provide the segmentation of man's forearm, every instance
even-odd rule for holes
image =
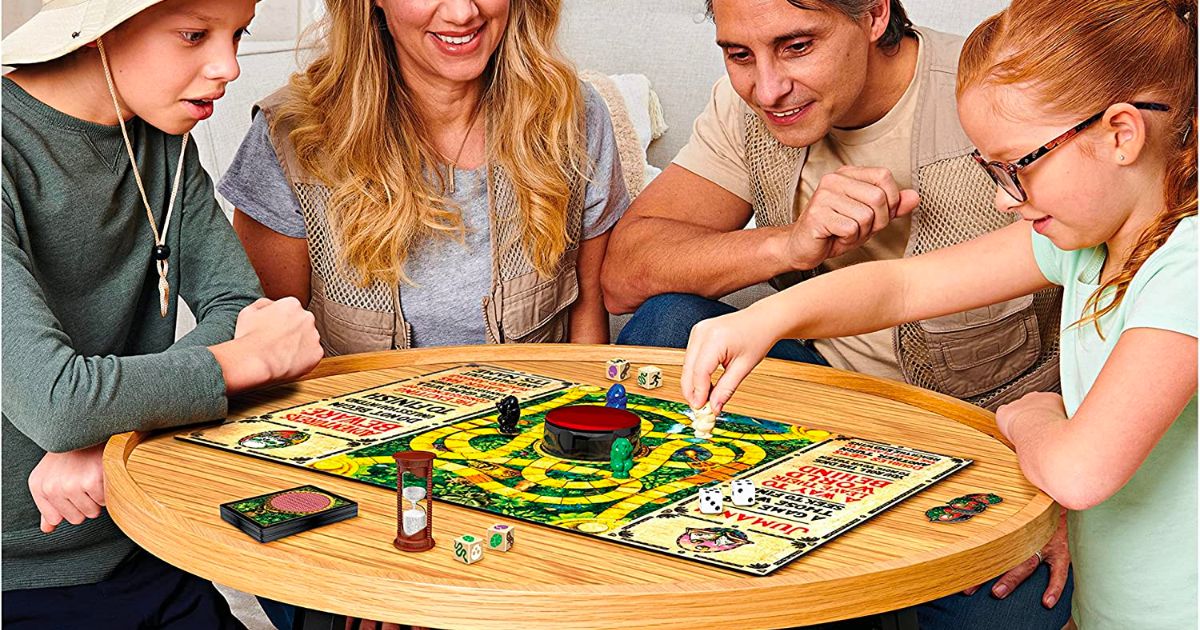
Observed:
[[[788,228],[759,228],[726,232],[669,219],[645,216],[619,226],[613,237],[602,274],[606,308],[613,314],[633,312],[648,298],[665,293],[687,293],[715,299],[791,270],[784,262],[782,254]]]

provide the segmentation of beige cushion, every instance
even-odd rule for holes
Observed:
[[[643,74],[660,100],[668,129],[664,136],[651,144],[648,153],[649,163],[661,169],[667,165],[689,137],[694,119],[703,110],[714,82],[725,73],[720,49],[715,45],[715,27],[704,15],[704,0],[564,0],[559,42],[564,52],[581,68],[595,70],[605,74]]]

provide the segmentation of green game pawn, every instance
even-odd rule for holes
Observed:
[[[631,442],[625,438],[617,438],[612,445],[610,453],[610,469],[612,473],[612,477],[616,479],[626,479],[630,478],[629,474],[633,465],[632,452],[633,448]]]

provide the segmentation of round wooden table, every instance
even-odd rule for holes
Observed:
[[[240,590],[329,613],[443,628],[608,628],[787,627],[857,617],[917,604],[984,582],[1027,559],[1049,539],[1057,522],[1057,505],[1022,476],[1014,453],[1001,441],[990,413],[959,401],[910,386],[825,368],[768,359],[753,372],[727,406],[728,411],[973,459],[973,464],[767,577],[756,577],[540,526],[522,524],[515,549],[469,566],[457,562],[449,549],[455,536],[484,530],[498,517],[440,502],[435,507],[436,550],[404,554],[392,546],[396,530],[395,493],[347,480],[176,440],[171,435],[122,434],[111,439],[104,455],[108,510],[124,532],[156,556],[187,571]],[[242,396],[231,403],[230,417],[247,416],[472,362],[489,364],[606,387],[604,362],[615,356],[663,368],[664,386],[653,395],[681,401],[678,382],[682,351],[605,346],[515,345],[397,351],[328,359],[301,382]],[[314,483],[359,502],[359,517],[263,545],[219,519],[218,504],[307,483]],[[1005,499],[969,521],[953,524],[930,523],[922,512],[953,497],[973,492],[995,492]]]

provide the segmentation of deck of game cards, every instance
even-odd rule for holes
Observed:
[[[312,485],[298,487],[222,504],[220,508],[221,518],[238,528],[259,542],[269,542],[296,533],[351,518],[357,515],[358,508],[357,503]]]

